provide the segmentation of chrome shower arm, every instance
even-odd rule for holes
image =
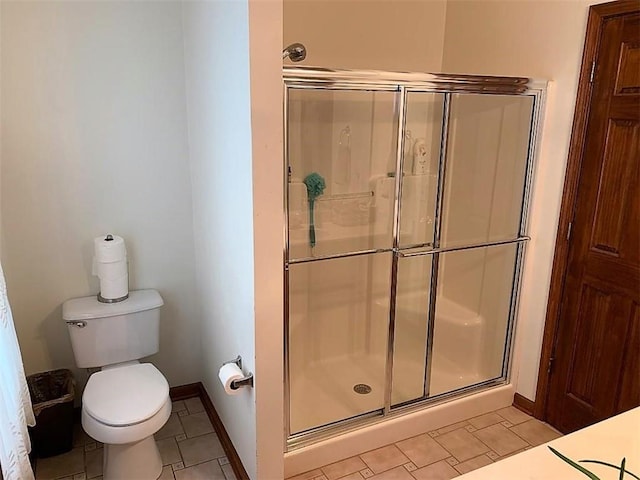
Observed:
[[[300,62],[306,58],[306,49],[304,45],[300,43],[293,43],[285,48],[282,53],[283,60],[288,57],[293,62]]]

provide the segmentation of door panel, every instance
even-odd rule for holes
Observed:
[[[628,311],[629,303],[624,296],[617,293],[607,284],[594,279],[588,279],[583,286],[579,309],[573,354],[568,379],[567,395],[571,398],[573,405],[571,415],[577,421],[593,416],[598,420],[606,418],[615,410],[615,394],[618,383],[618,376],[611,374],[621,368],[624,352],[625,337],[627,332]]]
[[[621,50],[620,68],[616,80],[616,86],[615,93],[618,95],[631,94],[631,95],[640,93],[640,43],[623,42]]]
[[[640,332],[638,308],[640,301],[640,195],[639,191],[640,131],[640,77],[638,73],[638,46],[640,42],[640,14],[636,12],[611,18],[604,24],[597,60],[596,71],[569,249],[567,272],[554,350],[555,364],[551,374],[547,407],[547,420],[562,432],[573,431],[640,404],[640,381],[639,368]]]
[[[593,403],[594,380],[597,375],[597,368],[600,363],[603,352],[601,348],[605,334],[606,318],[610,315],[612,307],[612,295],[611,295],[585,283],[582,292],[578,320],[573,365],[580,365],[586,368],[572,368],[569,377],[569,386],[568,393],[588,405]]]
[[[623,364],[625,367],[620,385],[616,409],[618,411],[626,411],[636,406],[640,395],[640,384],[637,380],[640,370],[640,304],[634,303],[630,317],[628,335],[629,341],[626,346],[625,358]]]
[[[619,256],[623,234],[633,233],[628,229],[623,228],[628,225],[630,209],[624,207],[630,204],[630,199],[632,183],[627,180],[633,178],[634,163],[628,160],[634,152],[638,152],[638,143],[640,128],[640,123],[626,120],[614,119],[609,121],[602,172],[600,179],[601,183],[597,199],[597,208],[594,220],[594,231],[592,240],[593,248]],[[633,255],[638,255],[636,250],[624,252]]]

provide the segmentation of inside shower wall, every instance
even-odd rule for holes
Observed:
[[[525,185],[530,165],[531,128],[536,92],[522,88],[516,93],[450,92],[435,83],[429,88],[390,88],[388,84],[366,88],[332,82],[330,89],[321,83],[296,85],[294,80],[287,90],[287,203],[288,233],[286,279],[288,311],[287,344],[289,435],[305,437],[343,424],[391,413],[397,409],[475,386],[505,382],[519,264],[523,251]],[[311,210],[304,178],[315,171],[325,179],[325,188]],[[309,232],[313,216],[316,244],[312,247]]]

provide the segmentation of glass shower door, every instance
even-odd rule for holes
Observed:
[[[533,110],[533,96],[452,94],[451,103],[443,202],[439,244],[444,251],[439,256],[437,297],[433,326],[433,342],[430,366],[430,397],[506,376],[507,351],[509,346],[512,312],[515,305],[518,260],[522,247],[520,238],[524,228],[522,220],[529,151],[530,132]]]
[[[505,375],[518,262],[521,254],[523,206],[527,173],[533,98],[525,96],[421,93],[409,92],[407,97],[406,131],[432,132],[432,142],[413,139],[414,149],[405,149],[405,168],[401,198],[394,342],[392,405],[398,406],[409,402],[432,397],[500,378]],[[411,171],[406,168],[407,157],[412,165]],[[426,156],[427,161],[420,161],[419,154]]]
[[[434,245],[436,220],[436,207],[443,126],[445,95],[440,93],[408,92],[406,102],[405,126],[403,156],[402,195],[399,212],[398,250],[432,250]],[[391,405],[396,406],[426,397],[428,384],[427,371],[427,355],[430,330],[429,325],[432,291],[432,271],[434,266],[431,257],[405,258],[399,256],[397,264],[397,276],[395,300],[393,365]]]
[[[287,176],[288,254],[286,269],[288,302],[287,327],[289,402],[289,431],[292,436],[364,414],[381,414],[384,406],[391,281],[392,229],[395,189],[395,160],[398,125],[397,93],[393,91],[288,88]]]

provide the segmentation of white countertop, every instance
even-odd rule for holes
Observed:
[[[602,461],[619,466],[622,458],[626,458],[626,470],[640,476],[640,407],[639,407],[596,424],[508,458],[458,477],[463,480],[500,480],[504,479],[541,480],[560,480],[587,479],[585,475],[553,454],[547,447],[551,446],[564,455],[574,461],[586,459]],[[617,480],[620,472],[609,467],[588,463],[578,463],[604,480]],[[632,476],[626,473],[624,479],[633,480]]]

